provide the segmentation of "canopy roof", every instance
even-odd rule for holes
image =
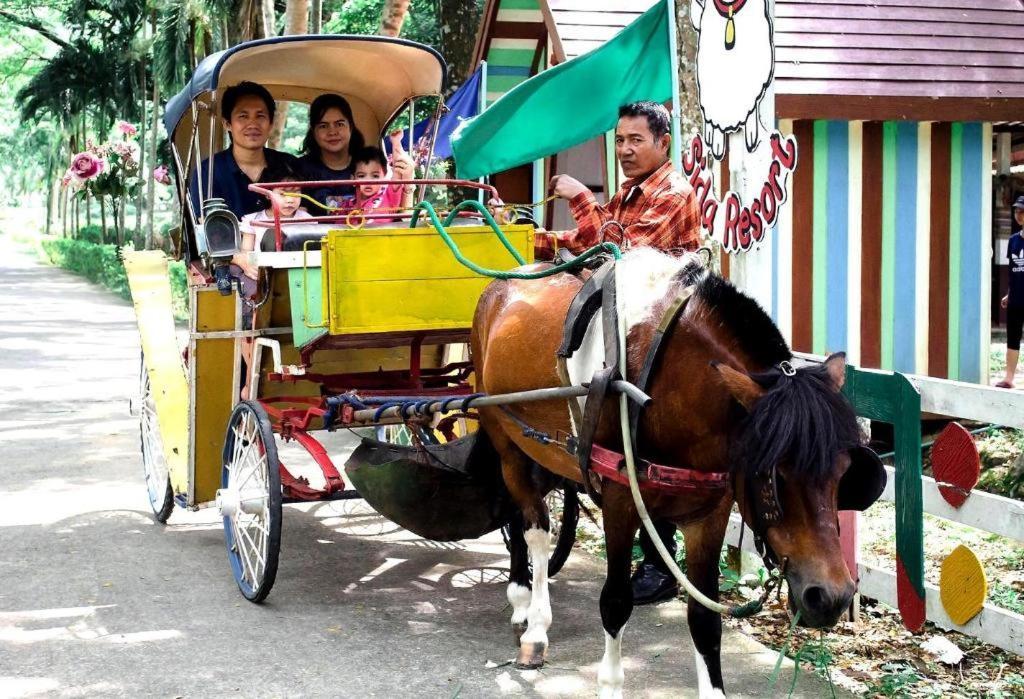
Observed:
[[[219,95],[226,88],[245,80],[257,82],[266,87],[276,99],[309,103],[322,93],[338,93],[351,103],[357,127],[366,135],[378,135],[393,116],[410,98],[440,94],[446,70],[444,59],[432,48],[411,41],[375,36],[331,35],[303,35],[279,37],[243,43],[205,58],[199,65],[185,88],[168,101],[163,119],[167,132],[177,146],[187,148],[193,122],[192,102],[204,95]]]

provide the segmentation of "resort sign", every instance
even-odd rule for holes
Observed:
[[[717,238],[728,252],[744,252],[760,245],[776,222],[787,197],[787,181],[797,164],[797,140],[776,130],[767,131],[761,121],[763,99],[771,86],[774,70],[773,27],[766,0],[691,0],[691,22],[698,35],[696,63],[698,95],[703,121],[703,135],[695,136],[682,159],[682,169],[699,199],[702,225],[709,237]],[[729,153],[731,167],[742,163],[745,176],[744,195],[730,190],[717,197],[714,186],[713,161],[722,161],[726,153],[726,135],[736,146]],[[774,113],[766,116],[774,123]],[[738,135],[742,131],[742,146]]]

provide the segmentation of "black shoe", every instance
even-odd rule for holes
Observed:
[[[678,584],[673,575],[664,572],[651,564],[641,563],[631,578],[634,605],[650,604],[675,598],[679,590]]]

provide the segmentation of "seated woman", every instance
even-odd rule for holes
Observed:
[[[230,210],[240,219],[244,216],[267,208],[269,204],[264,197],[248,189],[249,185],[260,180],[265,169],[285,165],[295,167],[296,157],[266,147],[275,115],[275,103],[271,94],[265,87],[253,82],[244,81],[225,90],[221,98],[221,111],[225,128],[230,137],[230,146],[203,161],[199,170],[199,178],[193,176],[190,186],[190,196],[197,219],[201,214],[200,181],[204,199],[208,193],[211,160],[213,164],[212,197],[223,199]]]
[[[346,99],[336,94],[319,95],[311,104],[309,111],[309,124],[299,161],[303,174],[307,179],[317,181],[353,179],[352,153],[361,150],[365,144],[364,137],[355,125],[351,107]],[[311,207],[313,215],[332,215],[339,209],[351,209],[355,201],[355,189],[351,184],[319,188],[307,191],[313,198],[331,208]]]

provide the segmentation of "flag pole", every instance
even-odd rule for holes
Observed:
[[[479,66],[481,72],[480,81],[480,86],[478,90],[478,109],[477,113],[480,114],[484,112],[487,106],[487,87],[488,69],[486,60],[481,60]],[[478,201],[483,204],[485,201],[485,194],[483,188],[478,191]],[[485,184],[486,177],[482,176],[478,179],[480,184]]]
[[[681,169],[682,138],[681,133],[681,103],[679,87],[679,70],[676,4],[675,0],[665,0],[668,17],[668,33],[670,61],[671,87],[671,158],[674,166],[677,170]]]

